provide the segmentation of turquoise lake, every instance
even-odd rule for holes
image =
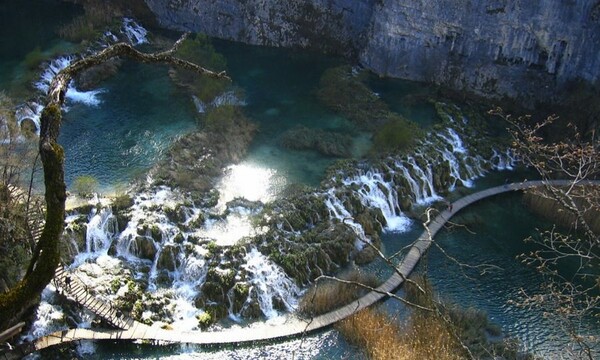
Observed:
[[[70,186],[77,176],[91,175],[98,179],[102,191],[110,191],[145,175],[178,137],[194,130],[197,125],[197,114],[192,99],[169,80],[167,67],[143,65],[125,62],[117,75],[102,83],[99,106],[71,103],[65,117],[60,139],[66,153],[66,181]],[[486,200],[467,209],[458,217],[469,223],[469,230],[455,229],[439,233],[438,242],[449,254],[468,264],[491,263],[503,269],[482,276],[472,272],[463,273],[460,267],[434,249],[427,257],[426,267],[436,289],[442,297],[462,305],[482,309],[510,335],[520,339],[525,349],[546,357],[559,353],[563,345],[560,329],[537,311],[520,309],[509,303],[523,289],[532,292],[538,291],[541,277],[514,258],[526,248],[521,240],[535,233],[537,229],[552,226],[525,210],[517,193]],[[284,132],[298,125],[347,132],[354,137],[354,152],[360,156],[370,144],[368,137],[353,129],[349,121],[322,105],[316,95],[322,73],[328,68],[344,64],[346,60],[306,52],[250,46],[217,40],[212,43],[227,59],[228,73],[245,95],[245,115],[258,124],[259,130],[244,162],[275,170],[288,184],[297,183],[318,187],[325,171],[336,159],[310,151],[294,151],[282,148],[278,140]],[[356,351],[334,330],[327,330],[299,339],[277,342],[214,348],[175,345],[163,346],[101,343],[91,346],[94,353],[81,358],[103,359],[266,358],[286,358],[335,359],[357,358]],[[80,12],[77,7],[54,1],[0,2],[0,89],[13,90],[28,76],[22,60],[37,47],[49,53],[70,47],[59,40],[53,30]],[[405,81],[373,78],[369,83],[374,91],[395,111],[418,123],[425,129],[437,122],[435,110],[425,99],[434,92],[429,86]],[[415,222],[407,233],[383,235],[384,247],[389,254],[413,240],[421,233],[421,226]],[[503,172],[478,180],[474,190],[501,184],[508,178],[521,181],[524,174]],[[599,334],[600,324],[587,319],[583,324],[585,332]],[[384,306],[392,313],[406,310],[389,300]],[[388,272],[372,264],[372,270],[384,275]],[[19,19],[25,16],[31,20],[25,22]]]

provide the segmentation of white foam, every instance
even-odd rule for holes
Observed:
[[[55,59],[50,62],[44,72],[43,72],[39,81],[35,83],[35,87],[44,93],[48,93],[51,84],[55,76],[62,70],[71,64],[75,60],[75,56],[64,56]],[[80,91],[75,88],[72,80],[68,86],[65,97],[72,102],[81,103],[91,106],[96,106],[100,105],[102,101],[100,100],[99,95],[107,91],[104,89],[99,89],[88,91]]]
[[[130,43],[134,45],[138,45],[148,43],[147,34],[148,36],[148,31],[140,25],[130,18],[123,18],[122,32],[128,39]]]
[[[300,290],[294,282],[284,273],[282,269],[257,250],[256,248],[252,248],[245,256],[245,262],[242,266],[248,273],[251,285],[250,294],[255,294],[259,302],[260,309],[265,316],[269,319],[277,318],[281,314],[273,307],[273,299],[279,299],[284,305],[287,311],[293,311],[297,306],[297,297],[300,293]]]

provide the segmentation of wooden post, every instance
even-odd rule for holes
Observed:
[[[17,324],[0,333],[0,343],[3,343],[15,336],[19,334],[24,326],[25,326],[25,322],[21,322]]]

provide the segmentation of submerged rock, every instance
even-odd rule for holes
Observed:
[[[343,157],[351,157],[352,137],[348,135],[320,129],[311,129],[303,126],[299,126],[284,133],[280,139],[280,145],[288,149],[299,150],[314,150],[326,156]]]
[[[206,118],[207,125],[204,130],[191,133],[182,137],[176,141],[168,152],[165,159],[156,166],[153,171],[156,175],[156,184],[165,183],[173,187],[195,192],[208,194],[227,165],[238,162],[243,158],[256,130],[256,126],[247,119],[238,107],[230,106],[223,106],[212,111]]]

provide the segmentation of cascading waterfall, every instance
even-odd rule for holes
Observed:
[[[295,309],[297,305],[297,298],[301,292],[293,280],[286,276],[279,266],[275,264],[255,248],[252,248],[245,256],[245,264],[241,266],[250,274],[250,284],[251,282],[250,294],[257,297],[261,311],[269,320],[279,316],[280,314],[274,307],[273,299],[279,299],[283,304],[287,311],[291,311]]]
[[[343,184],[348,187],[355,185],[359,186],[358,192],[361,200],[365,206],[379,208],[382,212],[387,222],[386,229],[390,231],[404,231],[410,223],[409,219],[401,213],[398,201],[398,195],[395,189],[394,184],[390,181],[385,181],[380,173],[369,170],[364,174],[342,180]]]
[[[48,91],[52,81],[58,72],[70,65],[75,60],[75,56],[65,56],[52,60],[47,66],[47,67],[42,74],[40,80],[34,84],[36,88],[46,94]],[[101,89],[86,91],[80,91],[76,89],[72,80],[69,84],[66,94],[66,98],[72,102],[85,104],[89,106],[100,106],[101,101],[98,95],[103,93],[107,90]]]
[[[65,320],[65,314],[59,306],[53,304],[53,299],[57,291],[52,287],[50,286],[43,290],[40,304],[36,311],[36,319],[32,325],[28,333],[24,336],[24,340],[30,341],[52,333],[56,331],[63,330],[67,328]]]
[[[354,245],[357,250],[362,250],[367,243],[370,243],[370,239],[366,235],[361,225],[355,222],[352,215],[345,207],[340,199],[336,195],[335,189],[331,188],[325,195],[325,204],[328,209],[330,217],[336,219],[352,228],[357,237],[355,241]]]
[[[416,203],[420,205],[427,205],[442,198],[436,193],[433,182],[432,165],[428,163],[424,170],[419,166],[413,156],[408,156],[403,163],[397,160],[393,162],[394,168],[399,170],[410,186],[412,194]],[[418,155],[422,158],[422,155]],[[389,170],[394,171],[394,169]]]
[[[34,83],[35,88],[46,94],[52,81],[58,72],[68,66],[76,59],[75,56],[62,56],[49,62],[38,81]],[[72,80],[67,87],[66,98],[73,103],[79,103],[94,107],[99,106],[102,102],[99,95],[106,92],[103,88],[87,91],[80,91],[74,85]],[[126,37],[132,45],[138,45],[148,43],[147,35],[148,31],[132,19],[124,17],[122,26],[120,30],[124,37]],[[19,127],[26,120],[30,120],[34,122],[36,126],[36,134],[39,135],[40,127],[40,117],[43,106],[35,102],[29,102],[18,107],[15,116]],[[101,49],[111,44],[118,42],[119,38],[110,31],[106,31],[101,39],[97,44]],[[64,111],[68,111],[68,107],[64,107]],[[90,48],[89,52],[94,52]]]
[[[472,156],[456,130],[449,127],[440,132],[429,134],[428,139],[422,141],[413,154],[388,159],[377,167],[372,167],[365,171],[359,169],[356,174],[345,177],[341,182],[345,189],[355,189],[354,192],[365,206],[380,209],[387,222],[386,231],[406,231],[411,221],[402,213],[399,199],[403,196],[411,196],[413,204],[424,205],[443,199],[437,194],[434,176],[434,166],[447,163],[450,179],[448,190],[453,191],[457,185],[471,187],[474,179],[484,175],[487,169],[512,169],[515,160],[509,150],[503,153],[494,150],[491,160],[486,160],[481,155]],[[367,239],[361,226],[355,222],[352,213],[344,206],[343,193],[331,189],[325,195],[325,202],[331,217],[350,225],[358,236],[363,244]],[[408,188],[400,195],[399,191],[403,186]],[[363,248],[357,245],[358,250]],[[426,156],[425,149],[429,151]],[[398,180],[400,176],[404,181]],[[463,123],[469,122],[463,119]]]
[[[115,217],[113,215],[109,206],[101,209],[95,209],[93,214],[87,226],[86,239],[86,253],[95,253],[106,252],[111,244],[113,238],[118,232],[118,228]]]
[[[246,101],[238,97],[235,91],[228,91],[218,96],[212,101],[211,105],[214,107],[229,105],[234,106],[245,106],[247,105]]]
[[[36,134],[39,135],[41,125],[40,122],[41,113],[43,109],[43,105],[37,103],[32,101],[24,104],[18,107],[15,113],[15,117],[18,125],[21,127],[22,123],[27,120],[32,121],[35,125],[36,130]]]
[[[138,45],[148,43],[147,34],[148,36],[148,31],[144,28],[138,24],[132,19],[128,18],[123,19],[122,31],[128,39],[132,45]]]
[[[435,134],[444,141],[448,145],[436,148],[442,156],[444,161],[447,161],[450,166],[450,170],[453,182],[448,190],[453,191],[459,182],[466,187],[473,187],[473,180],[484,175],[485,171],[484,166],[487,162],[480,156],[470,156],[462,140],[453,128],[446,128],[447,136],[442,131]]]
[[[496,149],[493,149],[493,155],[490,161],[497,170],[514,170],[514,165],[517,161],[517,160],[511,149],[508,149],[503,153],[498,152]]]

